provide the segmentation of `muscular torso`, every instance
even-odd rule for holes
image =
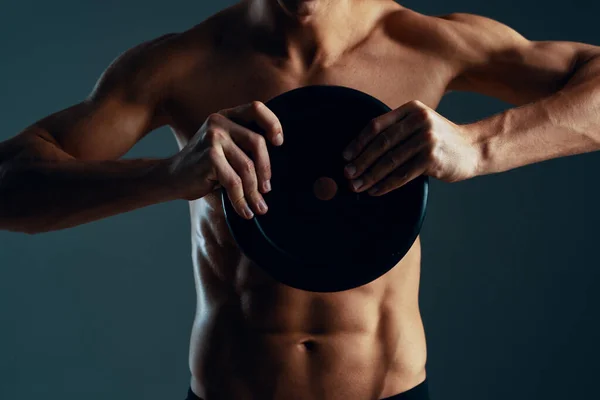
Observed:
[[[402,261],[387,274],[368,285],[341,293],[308,293],[279,284],[268,276],[240,252],[229,233],[224,217],[219,195],[215,193],[191,203],[194,267],[197,292],[197,312],[191,336],[190,363],[193,390],[204,399],[377,399],[408,390],[425,379],[426,345],[418,304],[420,265],[420,244],[418,240]],[[188,58],[196,64],[186,79],[172,86],[166,106],[178,141],[181,147],[192,137],[210,113],[256,100],[264,101],[294,88],[314,84],[343,85],[368,93],[395,108],[415,98],[435,109],[452,77],[451,69],[432,52],[416,50],[414,35],[406,27],[404,36],[391,38],[387,24],[391,18],[403,18],[396,9],[385,17],[364,41],[328,67],[303,70],[261,50],[253,41],[252,35],[224,29],[220,25],[235,18],[225,13],[188,33],[187,42],[194,43],[194,34],[211,46],[196,56],[190,45]]]

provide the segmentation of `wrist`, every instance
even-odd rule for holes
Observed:
[[[499,115],[491,118],[472,123],[465,126],[468,132],[468,137],[472,138],[470,142],[475,154],[475,165],[473,173],[473,177],[495,173],[493,156],[494,154],[494,144],[500,135],[502,124],[502,117]]]
[[[167,201],[182,199],[184,197],[177,182],[177,175],[174,168],[174,161],[171,157],[163,159],[159,159],[153,167],[147,178],[147,183],[150,187],[151,190],[158,194]]]

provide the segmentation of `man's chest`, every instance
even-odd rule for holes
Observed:
[[[218,56],[200,68],[186,81],[175,86],[170,100],[169,109],[173,127],[181,145],[185,144],[197,131],[209,115],[220,110],[230,108],[257,100],[264,102],[280,94],[293,89],[310,85],[339,85],[359,90],[377,98],[394,109],[411,100],[418,100],[433,108],[437,106],[445,92],[452,75],[447,65],[435,57],[411,49],[398,47],[396,51],[387,50],[364,51],[344,57],[330,67],[306,70],[283,67],[273,60],[258,56],[248,57],[224,57]]]

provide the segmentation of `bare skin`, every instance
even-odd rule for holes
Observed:
[[[190,200],[198,308],[191,335],[190,361],[192,391],[204,399],[378,399],[406,391],[426,379],[426,342],[418,304],[421,247],[419,239],[401,262],[387,274],[366,286],[340,293],[320,294],[295,290],[274,281],[242,254],[228,233],[219,199],[219,187],[225,188],[242,216],[267,212],[261,196],[269,190],[270,168],[264,140],[279,144],[285,137],[275,117],[263,103],[286,90],[313,84],[344,85],[372,94],[395,110],[372,126],[348,148],[358,154],[347,157],[358,171],[347,173],[349,180],[367,182],[356,191],[369,190],[378,182],[387,192],[422,173],[450,182],[502,171],[546,159],[600,149],[597,90],[598,49],[587,44],[561,42],[530,42],[505,26],[484,18],[459,14],[442,17],[421,16],[390,1],[243,1],[184,33],[169,35],[133,48],[111,65],[87,100],[38,122],[0,146],[0,229],[33,233],[67,228],[153,204],[178,199]],[[470,125],[456,126],[433,111],[448,90],[469,90],[491,95],[524,107]],[[126,161],[118,159],[153,129],[170,125],[182,151],[167,159]],[[408,121],[412,122],[424,136],[412,150],[418,163],[398,162],[397,171],[371,167],[385,154],[375,140],[388,128],[385,143],[396,145],[409,135]],[[242,127],[249,121],[258,121],[264,132],[249,132]]]

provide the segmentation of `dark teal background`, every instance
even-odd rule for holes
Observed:
[[[428,337],[430,386],[435,400],[572,399],[597,397],[600,350],[598,273],[600,196],[598,177],[600,154],[589,154],[544,163],[456,184],[432,182],[430,206],[423,232],[423,272],[421,304]],[[187,348],[195,301],[190,252],[190,229],[187,202],[175,202],[151,207],[65,231],[33,236],[0,231],[0,399],[13,400],[139,399],[156,400],[184,398],[189,380]],[[165,33],[187,29],[234,1],[39,1],[5,2],[0,13],[0,140],[6,139],[41,117],[77,102],[88,94],[101,72],[117,55],[136,44]],[[515,1],[429,0],[404,4],[424,13],[439,14],[458,11],[487,15],[510,25],[532,40],[574,40],[600,44],[597,16],[600,6],[595,1]],[[439,112],[457,122],[473,121],[504,109],[503,103],[476,95],[452,94],[443,101]],[[178,149],[168,129],[161,129],[141,142],[127,157],[171,155]]]

